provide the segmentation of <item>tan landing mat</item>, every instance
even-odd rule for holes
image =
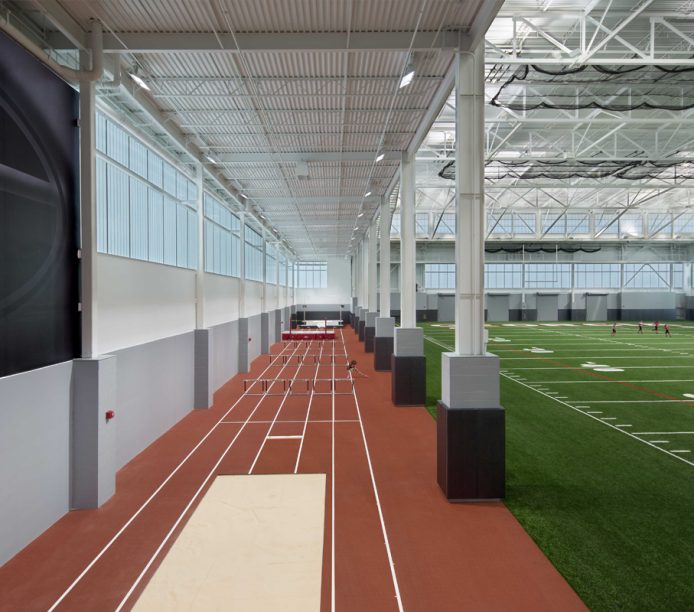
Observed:
[[[302,475],[218,476],[214,482],[147,586],[134,607],[137,611],[221,610],[250,612],[261,611],[319,611],[324,530],[325,474]]]

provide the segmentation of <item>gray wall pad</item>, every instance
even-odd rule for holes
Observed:
[[[261,315],[258,314],[248,318],[248,332],[247,337],[240,336],[239,342],[245,341],[248,347],[248,367],[261,353]]]
[[[423,338],[423,328],[396,328],[394,331],[394,355],[401,357],[420,356],[424,355]]]
[[[117,468],[120,468],[186,415],[194,406],[194,332],[182,334],[114,352],[118,359],[117,403],[116,408],[118,422],[116,454]]]
[[[217,390],[239,372],[239,356],[238,352],[239,340],[239,325],[237,321],[222,324],[209,328],[213,335],[212,346],[212,369],[213,391]]]
[[[71,507],[77,509],[97,508],[107,501],[115,492],[116,458],[116,442],[119,412],[116,403],[117,371],[117,357],[110,355],[90,359],[76,359],[73,364],[72,396],[73,400],[71,434]],[[115,411],[115,418],[107,420],[105,415],[108,410]]]
[[[239,372],[248,372],[250,364],[249,353],[249,345],[248,338],[250,337],[249,332],[249,323],[248,318],[240,318],[238,321],[238,352],[237,350]]]
[[[394,318],[390,317],[377,317],[375,321],[375,333],[376,337],[388,337],[392,338],[394,335]]]
[[[280,308],[275,311],[274,330],[274,334],[275,342],[277,342],[281,339],[282,321],[282,312]]]
[[[453,353],[441,353],[442,400],[448,408],[497,408],[500,404],[500,382],[499,373],[500,365],[498,356],[488,353],[483,356],[474,356],[460,355]]]
[[[268,313],[261,313],[260,318],[261,324],[261,328],[260,332],[261,336],[261,354],[268,354],[270,345],[269,338],[270,333],[269,322],[269,317]]]
[[[213,333],[208,329],[196,329],[194,333],[195,335],[195,365],[194,388],[194,403],[193,407],[197,409],[207,409],[213,404],[214,383],[213,379],[212,362],[214,358],[213,351]]]
[[[0,378],[0,457],[0,488],[3,492],[0,508],[0,566],[69,511],[70,429],[72,361],[55,365],[11,376]]]

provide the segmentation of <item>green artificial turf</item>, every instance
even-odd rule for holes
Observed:
[[[639,336],[634,325],[621,324],[615,337],[610,336],[610,326],[576,325],[563,327],[537,323],[530,327],[490,325],[488,350],[501,356],[501,399],[506,411],[507,453],[507,506],[591,610],[694,610],[694,466],[679,460],[675,455],[694,463],[694,434],[653,434],[649,432],[694,432],[694,404],[662,400],[686,400],[683,393],[694,393],[694,328],[682,323],[672,327],[673,338],[647,330]],[[453,330],[444,324],[425,324],[428,400],[431,409],[440,395],[440,353],[453,348]],[[623,372],[597,372],[586,363],[621,368]],[[689,452],[666,454],[653,446]],[[552,353],[532,353],[525,349],[540,348]],[[642,440],[657,441],[651,447]]]

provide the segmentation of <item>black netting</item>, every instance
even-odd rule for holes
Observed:
[[[592,248],[580,247],[562,247],[534,246],[504,247],[501,246],[497,247],[485,247],[485,252],[490,253],[497,253],[501,252],[506,253],[518,253],[522,252],[529,253],[535,253],[539,252],[546,253],[556,253],[557,251],[565,253],[574,253],[578,252],[593,253],[600,251],[601,247]]]
[[[621,112],[643,109],[658,109],[678,111],[694,108],[694,67],[630,66],[621,68],[592,65],[555,69],[542,68],[536,65],[525,65],[520,67],[501,85],[491,101],[491,105],[520,112],[538,109],[561,109],[565,110],[598,109]],[[517,90],[522,83],[522,91]]]
[[[562,180],[574,178],[597,179],[611,177],[630,180],[639,180],[657,178],[665,180],[686,179],[694,179],[694,162],[671,161],[615,160],[527,160],[518,159],[511,161],[494,160],[485,166],[485,178],[492,181],[508,178],[517,179],[549,179]],[[438,174],[441,178],[455,180],[455,162],[451,161],[445,165]]]

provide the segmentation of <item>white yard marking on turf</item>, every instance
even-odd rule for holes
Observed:
[[[666,449],[659,447],[652,441],[638,437],[632,433],[624,429],[617,428],[612,424],[584,411],[565,401],[549,395],[534,388],[528,384],[514,379],[507,375],[502,373],[502,376],[538,393],[551,400],[559,403],[574,411],[584,415],[589,418],[629,437],[648,446],[687,464],[694,467],[694,462],[686,460],[680,455],[671,453]],[[441,347],[448,351],[454,351],[453,347],[444,344],[425,335],[424,339]]]
[[[670,400],[588,400],[592,403],[609,404],[617,403],[621,404],[640,403],[687,403],[687,400],[672,399]]]
[[[616,420],[616,417],[600,417],[601,420],[607,421],[612,420]]]
[[[651,444],[667,444],[671,442],[668,440],[650,440]]]
[[[631,427],[633,426],[630,424],[617,424],[616,427],[624,428]]]
[[[635,432],[635,435],[694,435],[694,431],[667,432],[660,431],[662,432]]]
[[[694,398],[694,394],[686,393],[684,393],[683,396],[689,398]]]
[[[603,368],[593,368],[594,371],[601,372],[623,372],[624,370],[620,368],[610,367],[607,367]]]
[[[527,352],[543,354],[549,353],[553,353],[555,351],[545,349],[538,347],[533,347],[529,348],[524,348],[523,350]]]
[[[670,450],[670,452],[675,453],[689,453],[692,451],[688,450]]]
[[[602,414],[602,411],[587,411],[587,414],[593,415],[594,414]],[[579,406],[578,408],[580,408]]]

